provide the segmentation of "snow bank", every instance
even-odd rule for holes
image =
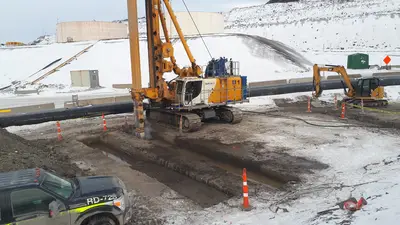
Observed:
[[[234,32],[254,34],[280,41],[296,49],[311,50],[336,49],[359,49],[400,50],[398,39],[400,32],[398,28],[400,24],[399,13],[400,1],[396,0],[357,0],[353,1],[342,1],[342,4],[337,1],[306,1],[281,4],[265,4],[256,6],[241,8],[236,8],[225,14],[225,32]]]

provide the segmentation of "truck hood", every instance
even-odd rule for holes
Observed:
[[[123,194],[123,192],[125,188],[123,184],[117,177],[109,176],[90,176],[88,177],[82,177],[76,178],[79,185],[80,193],[79,192],[80,197],[90,197],[106,195],[113,194],[119,195]]]

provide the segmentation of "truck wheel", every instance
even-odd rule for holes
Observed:
[[[87,225],[116,225],[115,221],[111,218],[107,216],[101,216],[97,217],[93,217],[89,222]]]

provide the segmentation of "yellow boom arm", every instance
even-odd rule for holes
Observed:
[[[147,28],[148,54],[150,86],[149,88],[144,90],[146,97],[156,101],[168,100],[172,101],[175,98],[173,86],[168,86],[163,77],[164,73],[173,71],[180,77],[199,77],[202,73],[201,68],[197,65],[195,60],[185,39],[179,24],[173,11],[169,0],[146,0],[146,16]],[[179,68],[174,55],[174,51],[167,28],[164,13],[162,9],[162,2],[163,2],[178,33],[180,39],[183,45],[187,55],[191,63],[191,67],[187,68]],[[161,36],[162,30],[165,37],[165,42],[162,41]],[[166,57],[171,60],[167,62]]]
[[[347,95],[345,96],[351,97],[355,96],[355,90],[348,75],[346,70],[343,66],[335,65],[322,65],[314,64],[313,69],[313,73],[314,91],[315,89],[314,97],[320,97],[321,93],[322,93],[321,82],[321,77],[320,72],[322,71],[335,72],[342,76],[345,84],[347,86],[348,90],[345,94]]]

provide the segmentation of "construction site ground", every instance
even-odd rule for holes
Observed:
[[[257,201],[268,201],[268,197],[278,192],[290,192],[301,184],[306,183],[309,177],[329,168],[329,163],[301,156],[298,152],[306,151],[320,145],[340,142],[349,133],[349,129],[369,129],[375,132],[387,132],[395,133],[400,126],[399,114],[374,111],[347,108],[346,119],[340,119],[340,109],[336,110],[332,105],[319,108],[313,107],[311,113],[307,111],[307,101],[293,102],[283,99],[275,101],[277,107],[259,107],[253,110],[245,109],[243,121],[239,124],[233,125],[212,122],[204,124],[201,130],[195,133],[184,133],[147,121],[147,129],[151,134],[151,140],[140,140],[132,134],[133,118],[128,114],[106,116],[107,131],[103,131],[103,122],[101,118],[84,118],[65,121],[61,121],[62,141],[57,140],[57,131],[55,122],[19,127],[10,127],[6,130],[0,130],[1,156],[0,171],[12,170],[37,166],[46,168],[65,176],[82,175],[115,175],[122,179],[130,190],[135,216],[130,224],[189,224],[193,216],[190,212],[196,212],[220,204],[240,209],[242,192],[242,169],[247,168],[250,199],[260,199]],[[392,103],[385,111],[400,112],[400,104]]]

